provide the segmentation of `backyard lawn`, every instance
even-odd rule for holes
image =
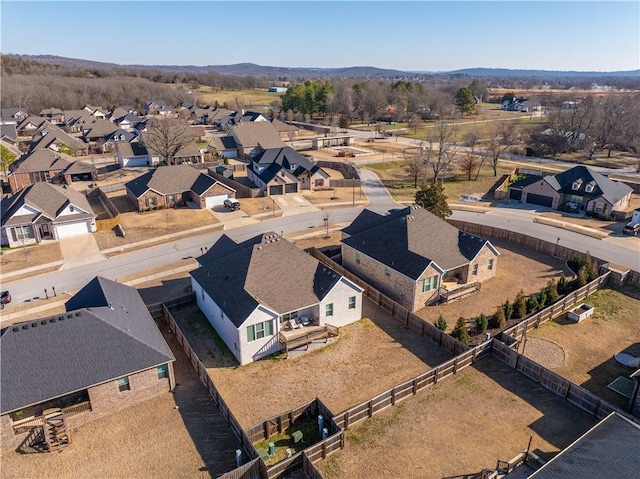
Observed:
[[[531,450],[546,460],[568,445],[596,423],[596,419],[494,358],[486,358],[422,391],[398,404],[346,431],[346,448],[315,464],[325,479],[349,478],[353,479],[381,477],[444,478],[465,478],[478,477],[482,468],[494,468],[498,459],[507,460],[526,449],[531,437]]]
[[[624,409],[629,401],[625,397],[606,387],[619,376],[628,377],[636,370],[617,363],[613,357],[617,353],[624,352],[636,357],[640,356],[640,288],[626,287],[621,290],[607,289],[599,290],[586,299],[586,303],[595,307],[594,315],[578,323],[569,322],[565,315],[528,332],[528,337],[543,339],[553,342],[563,349],[565,354],[565,363],[553,369],[556,373],[589,390],[615,405]],[[535,354],[535,346],[526,343],[524,355],[531,356]]]

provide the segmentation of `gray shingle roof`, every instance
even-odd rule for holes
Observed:
[[[621,182],[611,180],[601,174],[590,168],[585,166],[576,166],[564,172],[557,174],[553,177],[557,183],[556,190],[564,194],[571,194],[593,198],[602,197],[610,203],[614,204],[632,191],[631,187]],[[591,181],[595,182],[595,189],[591,192],[587,192],[586,187]],[[581,184],[578,190],[572,190],[573,181],[582,180]]]
[[[2,414],[169,362],[173,361],[174,357],[137,292],[134,288],[96,277],[66,304],[68,313],[9,326],[1,331],[1,410]]]
[[[71,165],[76,159],[66,154],[47,149],[39,149],[33,151],[21,160],[17,166],[13,169],[13,173],[22,173],[46,171],[63,170]]]
[[[245,148],[250,148],[260,145],[263,149],[274,148],[280,148],[286,146],[270,122],[264,122],[249,122],[239,124],[233,127],[231,131],[237,138],[237,142]]]
[[[267,183],[283,169],[294,175],[296,177],[305,172],[312,174],[322,170],[305,157],[289,146],[281,148],[269,148],[260,153],[253,158],[250,167],[260,178],[263,182]],[[263,167],[267,167],[259,173],[258,170]]]
[[[144,144],[139,142],[118,142],[116,146],[117,151],[125,158],[136,156],[143,156],[149,154],[148,150]]]
[[[89,218],[96,217],[85,196],[81,193],[71,188],[63,188],[59,186],[43,182],[38,182],[20,190],[12,196],[3,199],[1,204],[2,218],[2,226],[5,226],[16,223],[10,221],[14,213],[18,211],[25,204],[35,209],[51,220],[55,220],[65,207],[70,203],[87,212],[87,214],[82,214],[82,217]],[[40,215],[34,215],[33,220],[37,219]],[[81,217],[77,215],[76,219]]]
[[[16,124],[14,123],[9,123],[5,124],[1,124],[0,127],[0,137],[5,137],[9,139],[15,141],[13,142],[17,141],[17,137]]]
[[[55,125],[45,124],[38,129],[38,135],[35,136],[34,141],[31,146],[31,151],[42,148],[46,148],[57,140],[73,150],[81,150],[87,148],[87,145],[81,141],[69,135]]]
[[[628,479],[637,479],[640,472],[640,426],[614,412],[601,421],[584,435],[549,461],[540,469],[530,476],[531,479],[600,479],[605,478]]]
[[[343,243],[413,279],[417,279],[432,262],[440,269],[446,271],[469,263],[487,243],[495,250],[487,240],[460,231],[445,221],[418,207],[412,207],[379,219],[376,225],[366,228],[362,226],[366,221],[369,225],[376,223],[370,212],[366,213],[360,226],[360,231],[343,240]]]
[[[198,195],[202,195],[218,182],[208,175],[202,173],[188,165],[171,165],[169,166],[162,166],[139,177],[125,184],[125,187],[133,193],[136,197],[140,197],[146,190],[151,189],[163,195],[181,193],[187,191],[192,191]]]
[[[209,142],[209,146],[210,146],[218,151],[233,149],[237,149],[237,145],[234,138],[230,136],[223,136],[221,137],[213,137]]]
[[[199,261],[203,266],[192,272],[192,277],[199,283],[230,319],[239,328],[259,303],[280,314],[297,310],[318,303],[341,278],[341,275],[322,264],[298,248],[274,233],[265,233],[238,244],[233,242],[224,234]]]

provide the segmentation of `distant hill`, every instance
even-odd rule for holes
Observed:
[[[214,72],[226,75],[251,76],[273,78],[283,77],[292,78],[326,77],[403,78],[421,76],[453,76],[464,75],[472,77],[524,77],[569,78],[628,77],[635,78],[640,77],[640,70],[607,72],[559,71],[489,68],[471,68],[445,72],[432,72],[404,71],[366,66],[358,66],[338,68],[289,67],[265,66],[249,63],[241,63],[230,65],[208,65],[204,66],[188,65],[122,65],[111,63],[49,55],[10,55],[22,59],[64,66],[91,69],[105,68],[110,69],[114,68],[123,69],[144,69],[177,72],[207,73]]]

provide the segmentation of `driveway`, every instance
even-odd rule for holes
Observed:
[[[242,226],[258,223],[260,221],[250,217],[248,214],[241,210],[231,211],[222,205],[217,205],[210,209],[209,210],[217,220],[223,224],[223,229],[226,230]]]
[[[59,239],[59,245],[63,256],[64,264],[61,269],[67,269],[104,260],[105,258],[100,251],[93,235],[89,234],[86,234],[67,238]]]
[[[357,168],[357,171],[360,176],[363,190],[369,201],[367,208],[378,213],[384,213],[387,209],[396,208],[403,205],[397,204],[382,183],[378,176],[373,172],[369,170],[361,168]]]
[[[321,210],[313,205],[299,194],[287,194],[289,195],[277,196],[271,196],[275,201],[283,212],[282,216],[288,216],[306,213],[317,212]]]

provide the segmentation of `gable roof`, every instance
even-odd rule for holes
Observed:
[[[237,142],[245,148],[260,146],[264,149],[273,148],[280,148],[286,146],[270,122],[249,122],[236,125],[231,129],[230,134],[234,136]]]
[[[161,166],[134,179],[126,183],[125,187],[130,191],[138,198],[149,189],[151,189],[163,195],[179,193],[186,191],[192,191],[198,195],[202,195],[218,182],[210,176],[203,173],[188,165],[171,165],[169,166]],[[232,192],[233,190],[222,184]]]
[[[111,134],[115,131],[118,130],[118,126],[112,122],[108,120],[102,119],[96,119],[94,118],[92,122],[86,125],[85,124],[83,136],[88,139],[93,139],[105,137]]]
[[[627,195],[632,192],[632,188],[621,182],[611,180],[594,170],[588,167],[580,165],[550,177],[545,177],[545,180],[552,177],[554,182],[549,182],[557,191],[564,194],[570,194],[594,198],[602,197],[611,204],[614,204]],[[590,192],[586,191],[586,186],[592,181],[594,185],[594,189]],[[572,186],[575,181],[581,181],[579,188],[577,190],[573,190]]]
[[[22,224],[35,221],[42,215],[54,221],[69,203],[88,213],[79,212],[73,215],[73,219],[86,218],[93,218],[95,215],[86,197],[81,193],[71,188],[65,188],[45,182],[37,182],[20,190],[13,195],[2,200],[1,206],[2,218],[2,226],[9,226],[13,224]],[[24,204],[40,212],[26,217],[22,215],[14,217],[15,214]],[[65,220],[70,217],[64,216]]]
[[[15,142],[17,141],[17,136],[16,123],[4,123],[0,125],[0,138],[7,138]]]
[[[235,140],[232,136],[216,136],[211,138],[208,145],[218,151],[237,149],[238,147]]]
[[[191,275],[224,312],[236,327],[240,327],[255,308],[261,304],[279,314],[295,311],[320,302],[337,282],[341,280],[342,276],[274,233],[265,233],[240,243],[235,243],[224,234],[199,260],[201,267],[191,272]]]
[[[530,476],[531,479],[600,479],[606,477],[621,479],[636,479],[640,470],[640,426],[623,417],[617,413],[613,412],[573,443],[558,454]]]
[[[139,295],[134,288],[102,278],[96,277],[65,304],[68,313],[11,325],[1,331],[2,354],[0,364],[2,369],[1,410],[2,414],[169,362],[174,361],[174,357]]]
[[[414,206],[384,217],[377,219],[368,212],[357,226],[359,231],[341,242],[401,273],[415,280],[419,277],[430,264],[435,263],[438,269],[446,271],[469,263],[486,244],[498,255],[499,254],[488,240],[465,233],[420,207]]]
[[[282,148],[270,148],[263,151],[254,157],[250,166],[260,178],[263,182],[267,183],[283,169],[291,173],[296,177],[305,172],[312,174],[320,172],[328,179],[328,175],[321,170],[321,168],[314,164],[308,159],[290,147],[287,146]]]
[[[57,140],[65,145],[74,151],[79,150],[86,149],[87,145],[78,139],[71,136],[56,126],[46,121],[39,129],[30,148],[31,151],[38,149],[48,148],[53,143]]]
[[[60,152],[56,152],[49,149],[40,149],[33,151],[23,158],[13,169],[12,174],[46,171],[65,170],[71,163],[75,161],[75,158]]]
[[[144,156],[149,154],[149,151],[143,143],[137,141],[135,142],[116,142],[116,151],[124,158],[136,156]]]
[[[294,132],[299,130],[299,128],[294,125],[289,124],[275,118],[271,120],[271,122],[274,128],[278,133],[289,132]]]
[[[28,117],[23,120],[23,121],[19,123],[17,129],[20,130],[24,129],[27,125],[31,124],[36,128],[42,127],[41,126],[46,123],[49,123],[46,118],[41,117],[37,116],[28,116]]]

